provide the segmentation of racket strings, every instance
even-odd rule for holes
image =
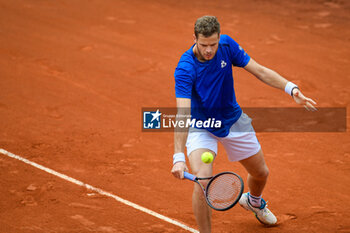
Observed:
[[[232,204],[236,202],[240,194],[242,188],[241,184],[241,180],[236,176],[233,174],[224,174],[217,177],[213,180],[211,182],[207,188],[207,199],[214,208],[220,209],[224,209],[231,206]]]

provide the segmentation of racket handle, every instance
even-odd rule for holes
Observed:
[[[184,178],[189,180],[194,181],[196,178],[197,177],[187,172],[184,172]]]

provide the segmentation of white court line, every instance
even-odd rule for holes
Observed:
[[[200,232],[179,222],[170,218],[153,211],[131,202],[113,194],[85,183],[63,174],[55,171],[49,168],[47,168],[41,165],[19,156],[0,148],[0,153],[7,156],[18,160],[37,168],[46,172],[73,183],[86,188],[86,189],[91,190],[105,196],[111,197],[117,201],[134,208],[148,214],[167,222],[180,227],[190,232],[196,233]]]

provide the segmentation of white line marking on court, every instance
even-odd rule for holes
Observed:
[[[91,190],[105,196],[111,197],[117,201],[134,208],[148,214],[167,222],[180,227],[190,232],[196,233],[200,232],[179,222],[170,218],[148,209],[137,204],[131,202],[118,196],[95,187],[85,183],[63,174],[55,171],[49,168],[47,168],[41,165],[19,156],[0,148],[0,153],[7,156],[18,160],[37,168],[51,174],[70,182],[86,188],[86,189]]]

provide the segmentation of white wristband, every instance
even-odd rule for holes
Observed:
[[[298,88],[299,87],[295,84],[291,82],[288,82],[285,87],[285,92],[289,95],[294,96],[292,95],[292,91],[294,88]]]
[[[178,162],[186,162],[185,155],[184,153],[180,152],[181,153],[177,153],[173,155],[173,164],[177,163]]]

